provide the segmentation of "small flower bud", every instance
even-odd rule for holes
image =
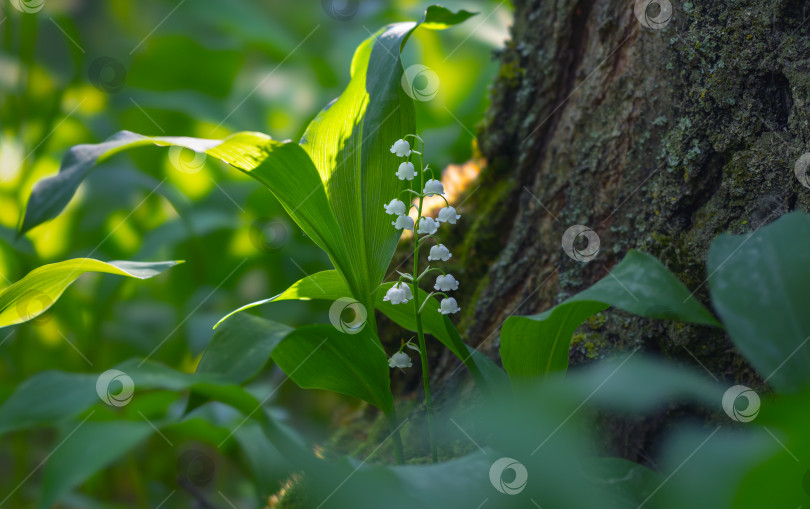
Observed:
[[[408,162],[404,162],[399,165],[396,175],[401,180],[405,180],[412,181],[417,174],[412,163]]]
[[[394,154],[398,157],[408,157],[411,153],[410,145],[406,140],[400,139],[394,143],[390,149],[390,152]]]
[[[385,210],[387,214],[396,215],[398,216],[406,214],[407,211],[405,203],[400,200],[396,199],[392,199],[388,205],[384,205]]]
[[[397,283],[389,289],[383,299],[383,301],[389,301],[394,305],[402,303],[406,303],[412,299],[413,297],[410,286],[404,283]]]
[[[409,216],[404,214],[399,216],[396,220],[392,222],[396,229],[401,230],[403,229],[412,231],[414,227],[414,220]]]
[[[441,314],[447,315],[448,314],[452,314],[460,311],[456,301],[453,297],[448,297],[450,298],[445,298],[441,301],[439,310]]]
[[[461,216],[457,214],[455,208],[450,206],[440,209],[437,218],[439,222],[446,222],[450,224],[456,224],[456,222]]]
[[[419,222],[418,230],[417,233],[422,234],[435,234],[439,226],[439,222],[429,217],[422,217]]]
[[[428,258],[429,261],[446,261],[450,259],[452,255],[446,247],[442,243],[431,247],[430,252]]]
[[[408,368],[412,367],[412,362],[410,358],[406,353],[402,352],[397,352],[391,356],[388,362],[390,368]]]
[[[452,275],[448,274],[449,275],[439,275],[436,279],[434,289],[438,291],[450,291],[457,290],[459,286],[459,282]]]
[[[427,196],[432,196],[435,194],[443,195],[444,191],[443,186],[441,182],[434,179],[429,179],[425,184],[423,193]]]

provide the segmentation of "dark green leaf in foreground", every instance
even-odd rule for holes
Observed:
[[[42,483],[42,493],[39,503],[39,508],[46,509],[52,507],[57,500],[71,489],[79,485],[91,476],[117,460],[154,432],[152,426],[146,421],[85,421],[67,427],[59,446],[48,459],[44,471]]]
[[[707,269],[712,302],[735,344],[762,376],[779,391],[796,391],[810,387],[810,287],[810,216],[801,211],[783,216],[773,223],[747,235],[721,235],[714,240],[710,248]]]
[[[438,312],[439,302],[432,296],[424,309],[422,315],[424,330],[435,337],[460,359],[470,371],[479,387],[484,391],[488,385],[505,382],[503,371],[484,355],[465,344],[452,323],[446,316]],[[246,305],[230,313],[220,320],[218,326],[240,312],[269,302],[285,300],[306,300],[313,299],[334,300],[350,296],[350,292],[336,271],[322,271],[301,279],[280,295]],[[385,283],[377,294],[375,307],[408,331],[416,331],[416,325],[412,306],[394,305],[383,301],[384,294],[393,283]],[[420,289],[422,302],[428,294]]]
[[[530,316],[513,316],[506,320],[501,331],[501,355],[504,367],[510,376],[529,377],[542,377],[552,372],[567,369],[570,342],[575,329],[589,317],[611,306],[648,318],[671,319],[706,325],[719,326],[715,318],[695,299],[690,297],[689,291],[656,257],[632,249],[623,260],[607,275],[592,286],[543,313]]]
[[[353,335],[339,331],[331,325],[314,325],[302,327],[289,334],[277,345],[272,354],[273,360],[295,383],[304,388],[324,389],[352,396],[366,401],[388,413],[393,409],[393,398],[390,391],[390,381],[388,359],[379,342],[368,326]]]

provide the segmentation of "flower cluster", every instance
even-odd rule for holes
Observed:
[[[397,197],[384,206],[385,213],[396,217],[391,223],[396,229],[414,231],[414,253],[415,261],[413,274],[402,274],[398,281],[388,289],[383,300],[394,305],[407,303],[414,299],[420,280],[431,271],[442,272],[436,278],[433,290],[419,308],[419,298],[414,304],[417,309],[416,319],[420,320],[420,316],[426,302],[434,295],[443,296],[438,311],[442,314],[453,314],[460,310],[455,298],[447,296],[445,292],[457,290],[460,284],[454,277],[441,269],[428,267],[420,276],[416,274],[419,247],[432,236],[437,243],[431,247],[427,258],[429,262],[449,260],[452,255],[447,247],[439,242],[436,235],[442,223],[455,224],[460,217],[444,196],[444,188],[440,181],[432,178],[426,181],[424,173],[428,171],[427,165],[422,169],[422,153],[412,148],[407,139],[400,139],[395,142],[389,151],[397,157],[403,157],[408,159],[399,165],[395,175],[401,180],[413,181],[418,175],[422,189],[420,193],[408,188],[402,192],[414,194],[418,199],[409,206]],[[436,218],[422,216],[424,197],[441,196],[447,205],[439,211]],[[389,361],[390,367],[410,367],[410,360],[401,348]],[[419,155],[420,171],[417,171],[412,161],[413,154]],[[412,207],[417,207],[417,219],[410,217],[409,212]],[[421,138],[415,135],[407,135],[413,137],[421,142]]]

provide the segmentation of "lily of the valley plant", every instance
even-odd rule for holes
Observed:
[[[453,314],[460,310],[455,298],[448,296],[445,292],[457,290],[460,282],[440,268],[428,266],[419,274],[419,250],[432,239],[434,243],[427,257],[428,261],[447,261],[452,256],[448,249],[438,241],[437,233],[441,223],[455,224],[460,217],[446,199],[442,183],[434,179],[425,180],[425,173],[429,171],[428,166],[424,166],[424,141],[417,134],[409,134],[394,143],[390,151],[398,157],[406,157],[407,161],[400,164],[395,176],[402,180],[413,181],[418,175],[420,192],[407,188],[400,194],[408,194],[410,206],[398,198],[392,199],[384,208],[386,213],[396,217],[392,224],[397,230],[413,230],[413,270],[411,274],[401,273],[396,284],[390,287],[383,300],[395,305],[413,301],[419,344],[418,350],[420,355],[432,461],[437,463],[438,457],[434,429],[425,334],[422,322],[422,311],[433,295],[443,296],[437,311],[444,315]],[[424,198],[436,195],[443,197],[446,206],[439,211],[436,219],[423,216]],[[433,271],[442,272],[436,277],[433,289],[420,305],[419,283]],[[389,367],[411,367],[410,359],[401,349],[389,359]],[[408,137],[419,143],[421,150],[411,149]],[[417,209],[417,220],[413,220],[408,214],[413,207]],[[418,159],[419,171],[415,169],[412,159]],[[416,199],[412,200],[410,194],[415,195]]]

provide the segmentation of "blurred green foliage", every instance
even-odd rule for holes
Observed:
[[[355,13],[350,2],[336,2],[334,12],[318,1],[181,0],[113,1],[47,0],[43,3],[3,0],[0,9],[0,285],[5,286],[41,264],[77,257],[138,260],[186,259],[186,264],[145,284],[89,275],[82,277],[51,311],[31,323],[3,330],[0,336],[0,401],[6,398],[22,380],[47,369],[100,372],[128,358],[149,355],[182,371],[192,372],[213,333],[211,326],[224,314],[242,304],[279,293],[305,275],[331,267],[325,256],[298,230],[266,188],[210,159],[197,169],[190,160],[172,162],[164,149],[146,148],[115,157],[89,178],[63,215],[18,239],[14,232],[34,182],[57,171],[62,154],[74,144],[99,142],[120,129],[155,135],[166,134],[221,138],[241,129],[268,132],[276,139],[297,139],[313,116],[344,89],[354,48],[374,30],[391,22],[418,19],[426,5],[418,2],[361,0]],[[431,160],[440,165],[467,160],[474,149],[471,135],[487,104],[486,91],[497,69],[490,52],[504,42],[511,11],[507,3],[492,1],[447,1],[446,7],[482,12],[465,26],[446,34],[420,30],[404,53],[405,66],[417,63],[430,67],[441,81],[435,99],[416,103],[419,132],[431,139]],[[158,437],[143,448],[136,462],[112,467],[87,484],[85,491],[100,496],[130,492],[144,501],[159,490],[151,482],[175,487],[175,467],[148,453],[165,445]],[[9,493],[50,450],[54,436],[44,429],[7,434],[0,441],[0,493]],[[308,433],[325,437],[334,412],[346,400],[331,394],[305,393],[286,383],[275,397],[318,425]],[[328,303],[285,302],[260,310],[266,317],[294,325],[327,321]],[[234,462],[221,477],[234,494],[256,497]],[[193,434],[178,426],[165,432],[172,441],[215,433],[202,424]],[[34,482],[17,490],[11,504],[34,499]],[[156,398],[140,401],[145,414],[172,403]],[[267,376],[280,382],[278,370]]]

